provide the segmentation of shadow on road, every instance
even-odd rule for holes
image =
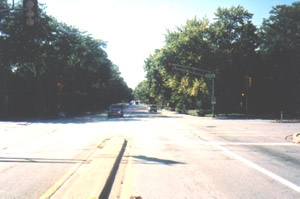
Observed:
[[[139,160],[143,160],[142,161],[138,161],[139,163],[148,164],[158,163],[161,164],[170,165],[168,166],[179,164],[187,164],[185,163],[184,163],[176,161],[164,159],[157,158],[144,156],[142,155],[138,155],[140,156],[125,156],[128,157],[132,157]]]
[[[168,118],[172,118],[176,116],[169,116],[161,114],[161,112],[152,113],[148,112],[147,108],[143,107],[138,107],[134,106],[136,107],[124,109],[124,117],[120,117],[108,118],[106,112],[104,112],[93,114],[89,114],[84,116],[76,117],[54,118],[45,118],[23,119],[12,119],[4,122],[18,122],[24,124],[22,125],[27,125],[31,123],[47,123],[52,124],[50,123],[57,124],[82,124],[89,123],[110,122],[123,122],[140,121],[144,119]]]

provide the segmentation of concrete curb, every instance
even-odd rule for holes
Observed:
[[[101,193],[105,192],[109,194],[110,190],[109,184],[113,181],[115,173],[118,169],[119,163],[125,150],[127,142],[122,138],[112,138],[108,140],[103,148],[98,148],[88,159],[85,163],[81,165],[75,173],[49,198],[54,199],[68,199],[72,198],[81,199],[98,199]]]
[[[124,140],[124,142],[121,149],[119,154],[111,170],[109,177],[108,177],[105,185],[99,197],[99,199],[109,199],[110,194],[116,177],[119,167],[120,164],[123,156],[125,152],[127,144],[127,140]]]

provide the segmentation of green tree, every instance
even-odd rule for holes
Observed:
[[[205,69],[211,68],[209,62],[211,50],[207,41],[208,33],[208,19],[199,20],[195,18],[191,20],[188,20],[184,26],[178,27],[173,31],[168,31],[166,38],[166,44],[161,50],[156,50],[154,55],[150,56],[145,62],[145,66],[147,81],[149,88],[149,101],[159,101],[165,103],[169,103],[170,106],[175,107],[179,109],[185,106],[188,108],[194,108],[199,105],[198,101],[204,101],[206,103],[209,95],[208,90],[208,84],[204,78],[190,74],[174,71],[168,66],[168,62]]]
[[[241,93],[246,92],[246,96],[250,93],[245,86],[246,85],[245,78],[247,76],[253,76],[254,67],[256,64],[257,55],[256,50],[258,46],[258,39],[256,27],[252,24],[251,20],[253,15],[240,6],[228,8],[218,8],[216,14],[216,21],[210,25],[210,40],[213,50],[215,59],[212,60],[212,64],[216,67],[217,78],[216,87],[216,94],[218,99],[217,110],[226,113],[240,111],[240,103],[242,100]]]
[[[299,67],[300,59],[300,2],[294,2],[291,6],[285,5],[279,5],[274,7],[270,12],[270,18],[265,19],[261,28],[260,36],[262,43],[260,47],[262,55],[265,61],[265,65],[261,79],[264,84],[261,84],[261,92],[264,97],[264,103],[266,106],[268,112],[274,112],[278,113],[282,110],[289,113],[295,113],[300,111],[300,95],[298,91],[300,88],[300,71]]]
[[[113,102],[117,101],[121,101],[131,97],[131,90],[120,76],[112,62],[109,59],[104,49],[106,45],[102,40],[96,40],[84,32],[82,32],[77,29],[66,24],[57,22],[54,18],[49,16],[44,12],[44,8],[40,7],[38,15],[34,27],[27,27],[23,19],[24,15],[22,9],[13,10],[6,15],[1,19],[0,30],[0,57],[1,61],[0,68],[1,73],[0,76],[4,76],[8,85],[7,89],[9,97],[9,111],[11,116],[24,115],[22,116],[35,115],[57,115],[57,111],[64,111],[71,114],[81,113],[85,111],[91,111],[103,109]],[[0,97],[4,98],[3,93]],[[3,112],[3,107],[0,111]]]
[[[149,89],[149,85],[147,81],[148,80],[143,80],[145,81],[140,82],[136,87],[134,91],[134,99],[140,100],[144,102],[145,103],[151,103],[150,100]]]
[[[211,71],[217,73],[217,87],[216,92],[218,100],[218,108],[220,112],[227,112],[240,111],[240,103],[242,99],[241,94],[246,90],[245,81],[245,77],[254,77],[258,60],[258,56],[256,52],[258,45],[258,39],[256,27],[251,23],[252,14],[246,11],[242,6],[227,8],[219,8],[216,13],[216,19],[211,25],[207,19],[200,20],[196,18],[189,20],[182,27],[178,27],[173,31],[168,31],[166,35],[166,45],[157,51],[145,61],[145,68],[147,80],[149,96],[148,100],[158,99],[169,102],[172,107],[181,108],[185,105],[188,108],[200,108],[209,109],[211,101],[211,81],[208,79],[179,71],[174,71],[166,64],[169,62]],[[249,95],[250,91],[246,94]]]

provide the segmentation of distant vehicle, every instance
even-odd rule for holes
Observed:
[[[157,112],[157,106],[156,105],[152,105],[148,108],[149,112]]]
[[[111,118],[109,117],[114,117],[118,116],[119,117],[123,117],[124,113],[123,112],[123,105],[119,104],[113,104],[109,106],[108,113],[108,117]]]

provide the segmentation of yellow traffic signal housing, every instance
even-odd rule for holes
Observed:
[[[31,27],[32,26],[35,24],[35,20],[38,13],[37,14],[38,10],[38,1],[36,0],[23,0],[23,6],[25,18],[26,25]]]

